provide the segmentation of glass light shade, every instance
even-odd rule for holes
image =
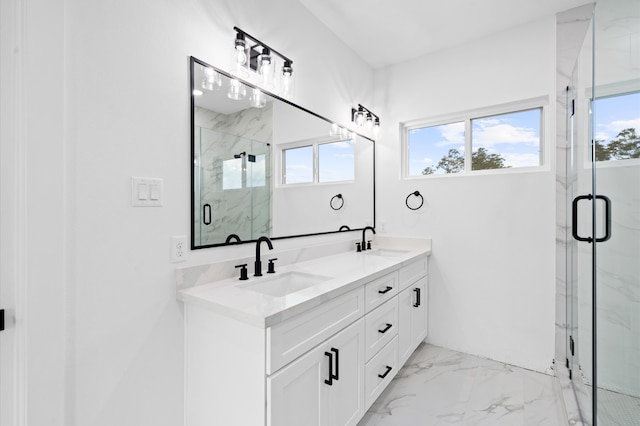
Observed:
[[[214,70],[208,67],[203,67],[203,71],[204,75],[202,82],[202,88],[210,91],[219,89],[222,84],[222,80],[220,74]]]
[[[239,65],[244,65],[247,60],[246,47],[246,43],[244,38],[244,34],[240,33],[237,33],[234,45],[234,58],[235,62]]]
[[[239,80],[235,79],[231,79],[230,81],[228,93],[227,94],[228,98],[235,100],[240,100],[246,98],[246,88],[244,84],[242,84]]]
[[[362,126],[364,122],[365,116],[363,111],[359,110],[355,112],[354,117],[354,121],[358,126]]]
[[[259,83],[263,88],[268,89],[272,89],[274,84],[274,62],[271,57],[269,49],[265,48],[263,50],[263,54],[259,55],[258,60],[258,67]]]
[[[330,132],[330,136],[339,136],[340,134],[340,129],[338,125],[334,123],[332,123]]]
[[[260,90],[256,88],[254,88],[250,97],[250,103],[252,107],[257,108],[263,108],[266,104],[266,95]]]
[[[371,114],[369,112],[366,116],[365,125],[366,129],[371,130],[373,127],[373,118]]]
[[[282,69],[281,88],[281,96],[287,99],[291,99],[293,97],[294,89],[294,84],[295,82],[293,74],[293,70],[291,66],[291,62],[285,61]]]

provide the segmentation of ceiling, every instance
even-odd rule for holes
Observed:
[[[458,45],[555,14],[578,6],[595,2],[591,0],[322,0],[299,0],[302,4],[366,62],[375,69],[402,62],[433,52]]]

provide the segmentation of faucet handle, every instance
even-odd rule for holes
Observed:
[[[367,243],[366,249],[369,250],[371,250],[372,247],[371,246],[372,241],[370,240],[368,240]]]
[[[362,250],[361,244],[360,242],[356,242],[356,250],[357,252],[361,252]]]
[[[277,258],[271,258],[273,259],[268,259],[268,268],[267,273],[275,273],[275,268],[274,261],[279,259]]]
[[[248,279],[247,264],[239,264],[241,265],[236,265],[235,268],[241,268],[240,271],[240,276],[239,280],[246,280]]]

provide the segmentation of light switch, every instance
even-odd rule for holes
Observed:
[[[157,183],[151,183],[149,186],[149,199],[152,200],[159,200],[160,198],[160,191],[159,184]]]
[[[162,206],[162,179],[158,178],[136,177],[131,177],[131,198],[132,206],[139,207],[158,207]]]
[[[148,197],[148,185],[145,183],[139,183],[137,184],[138,194],[138,200],[146,200]]]

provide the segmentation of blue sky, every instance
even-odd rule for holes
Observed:
[[[640,134],[640,92],[619,96],[615,96],[597,99],[593,108],[594,120],[594,127],[595,139],[599,140],[610,141],[615,138],[620,131],[627,128],[636,128],[636,134]]]

